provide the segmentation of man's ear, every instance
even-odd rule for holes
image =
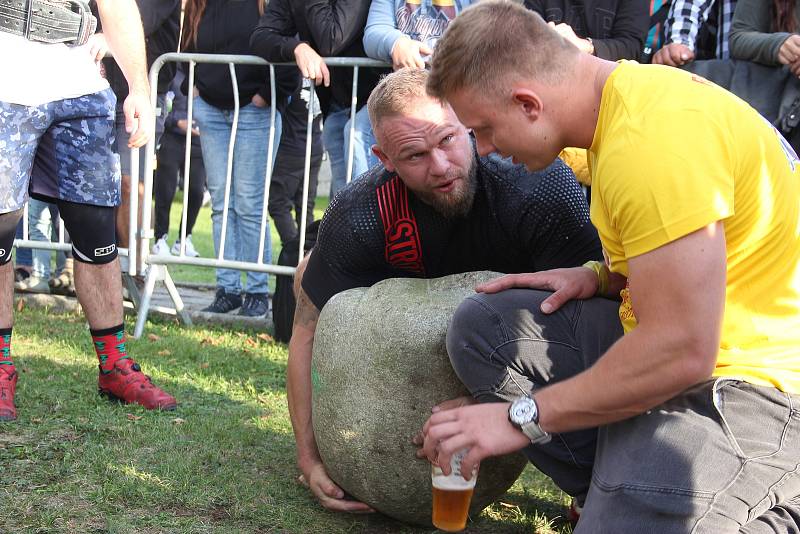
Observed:
[[[537,93],[530,89],[522,87],[517,87],[512,92],[512,96],[513,104],[528,118],[533,121],[537,120],[541,114],[543,109],[543,102],[541,98]]]
[[[380,161],[386,170],[391,173],[394,172],[395,169],[390,160],[388,156],[382,151],[380,147],[376,144],[377,145],[372,145],[371,149],[373,153]]]

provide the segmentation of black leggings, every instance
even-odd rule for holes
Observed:
[[[155,202],[155,235],[157,239],[169,232],[170,212],[172,203],[177,189],[178,175],[182,170],[184,161],[185,149],[185,136],[170,132],[163,134],[161,145],[158,154],[158,162],[154,180]],[[206,176],[199,143],[192,143],[190,162],[190,171],[188,179],[184,176],[184,187],[189,187],[188,201],[187,224],[186,235],[191,234],[198,214],[201,209]]]
[[[109,263],[117,258],[117,250],[115,244],[115,209],[111,207],[89,205],[70,202],[58,199],[36,197],[43,201],[55,203],[64,222],[66,231],[72,236],[72,252],[75,259],[84,263],[102,264]],[[0,214],[0,265],[7,263],[11,258],[11,247],[15,238],[17,225],[23,213],[23,209],[12,212]]]

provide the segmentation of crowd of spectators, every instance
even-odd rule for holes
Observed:
[[[372,147],[375,142],[365,105],[370,92],[389,68],[359,68],[355,117],[351,119],[353,68],[325,66],[324,57],[371,58],[388,64],[395,70],[407,67],[424,68],[450,21],[476,0],[317,0],[310,2],[287,0],[229,2],[222,0],[184,1],[183,30],[180,26],[181,7],[178,1],[139,0],[147,43],[149,65],[161,54],[172,51],[230,54],[256,54],[271,62],[295,62],[298,67],[276,67],[276,115],[271,117],[269,68],[237,64],[235,95],[227,64],[199,63],[193,88],[188,87],[185,64],[167,63],[160,73],[157,96],[157,164],[155,174],[155,254],[198,255],[191,234],[205,195],[210,197],[214,253],[219,256],[225,228],[223,259],[256,263],[260,245],[265,193],[269,195],[266,207],[283,244],[295,242],[300,231],[310,92],[315,91],[306,225],[314,222],[313,210],[323,153],[327,154],[331,175],[330,198],[377,163]],[[582,51],[607,60],[633,60],[688,69],[706,76],[751,102],[768,120],[783,124],[784,136],[796,143],[785,117],[798,107],[797,78],[800,74],[800,36],[798,32],[798,4],[789,0],[659,0],[526,0],[522,3]],[[216,274],[217,293],[206,311],[261,316],[268,312],[268,274],[220,267]],[[39,249],[30,257],[20,253],[15,274],[17,290],[40,292],[72,292],[70,259],[61,255],[51,277],[51,252]],[[118,120],[117,144],[123,171],[123,200],[117,216],[118,245],[128,247],[128,195],[132,189],[124,123]],[[33,200],[27,216],[30,240],[56,240],[58,211],[43,202]],[[170,206],[179,183],[189,189],[187,221],[170,247],[168,241]],[[749,68],[750,62],[776,71],[770,82],[739,84],[732,70]],[[121,104],[127,90],[121,73],[112,58],[102,60],[105,72]],[[584,152],[566,150],[561,155],[582,182],[589,186]],[[182,177],[187,129],[191,131],[190,174]],[[270,238],[264,239],[261,261],[273,264]],[[106,50],[100,33],[92,52],[101,57]],[[193,98],[193,124],[187,124],[187,98]],[[269,192],[264,189],[267,166],[273,166]],[[774,102],[775,83],[780,85],[781,103]],[[234,117],[238,120],[235,140],[231,140]]]

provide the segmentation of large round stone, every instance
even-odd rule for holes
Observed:
[[[313,399],[313,426],[320,453],[330,475],[345,491],[379,511],[396,519],[422,525],[431,525],[431,497],[430,464],[415,457],[416,448],[410,441],[429,417],[431,407],[445,400],[468,394],[452,369],[445,349],[445,334],[454,310],[465,297],[473,293],[475,284],[498,275],[489,271],[454,275],[436,279],[388,279],[368,288],[351,289],[334,296],[322,310],[315,336],[312,365]],[[503,457],[487,459],[482,462],[471,509],[473,516],[504,493],[518,477],[527,462],[520,453]]]

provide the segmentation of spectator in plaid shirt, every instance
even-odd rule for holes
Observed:
[[[708,22],[710,17],[716,16],[717,23],[716,38],[716,50],[715,57],[722,59],[729,59],[729,37],[734,11],[736,4],[736,0],[675,0],[668,15],[666,33],[668,44],[664,45],[653,57],[653,63],[674,66],[682,66],[696,59],[696,42],[702,26]]]

